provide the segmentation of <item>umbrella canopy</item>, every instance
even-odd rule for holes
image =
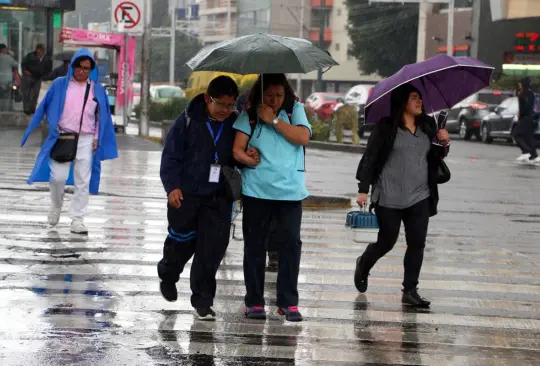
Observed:
[[[219,71],[240,74],[290,73],[307,73],[311,71],[338,65],[336,61],[327,53],[306,40],[297,38],[283,37],[270,34],[259,33],[240,37],[232,40],[224,41],[204,47],[186,64],[194,71]]]
[[[400,71],[388,78],[379,82],[374,88],[366,103],[365,112],[365,118],[368,123],[375,123],[381,119],[390,115],[390,96],[392,91],[403,84],[410,83],[422,93],[423,101],[427,112],[433,112],[451,108],[461,101],[482,89],[489,86],[493,67],[473,58],[467,57],[452,57],[444,54],[440,54],[425,61],[404,66]]]

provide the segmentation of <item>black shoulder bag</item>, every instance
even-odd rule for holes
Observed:
[[[51,151],[50,155],[52,159],[60,163],[71,162],[76,158],[79,135],[81,131],[84,116],[84,112],[87,102],[91,86],[89,82],[87,85],[81,115],[80,122],[79,133],[61,133],[57,141]]]

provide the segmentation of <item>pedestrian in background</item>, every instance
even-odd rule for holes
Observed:
[[[58,224],[63,206],[66,183],[76,185],[71,204],[70,215],[72,221],[70,229],[72,233],[85,234],[89,232],[83,222],[85,216],[90,194],[98,194],[100,181],[101,161],[117,158],[118,154],[113,122],[105,89],[97,82],[98,78],[96,64],[89,49],[83,48],[75,53],[67,76],[56,78],[40,104],[29,125],[22,140],[23,146],[33,130],[39,126],[43,118],[46,117],[49,133],[37,158],[36,163],[27,183],[50,181],[51,206],[48,217],[48,222],[52,227]],[[76,137],[76,155],[71,162],[56,161],[53,153],[58,140],[64,138]]]
[[[298,281],[302,243],[300,236],[302,216],[302,202],[308,195],[305,183],[305,160],[304,147],[310,142],[311,130],[303,105],[298,102],[284,74],[265,74],[260,77],[252,88],[248,104],[248,110],[244,110],[237,120],[234,126],[237,131],[234,146],[234,155],[237,161],[245,165],[242,175],[244,256],[243,265],[246,290],[245,303],[245,316],[252,319],[266,319],[264,292],[267,241],[269,237],[273,220],[279,229],[278,252],[277,304],[279,313],[285,316],[287,321],[302,321],[302,316],[298,308]],[[260,162],[246,152],[254,148],[260,153]]]
[[[538,121],[536,121],[536,113],[535,109],[536,97],[530,86],[530,78],[526,77],[520,81],[518,94],[519,106],[518,124],[514,131],[514,139],[523,153],[515,160],[523,162],[528,162],[534,164],[539,164],[540,162],[536,147],[537,143],[534,136],[536,130],[538,126]]]
[[[18,72],[17,73],[18,64],[16,60],[11,56],[9,50],[5,44],[0,44],[0,112],[4,112],[12,110],[12,97],[13,87],[15,83],[15,76]]]
[[[163,256],[157,266],[162,296],[168,301],[176,301],[178,297],[176,285],[187,262],[194,256],[190,274],[191,302],[200,320],[213,320],[216,315],[212,308],[216,290],[216,273],[228,247],[232,215],[233,200],[227,193],[225,180],[221,171],[224,166],[232,167],[236,165],[232,152],[234,137],[233,124],[236,118],[235,103],[238,96],[238,88],[233,79],[227,76],[219,76],[211,81],[206,92],[195,97],[173,124],[166,139],[161,162],[160,174],[163,185],[168,197],[167,213],[168,225],[168,235],[164,243]]]
[[[33,52],[28,53],[24,58],[21,65],[23,72],[22,85],[23,105],[24,113],[30,115],[35,112],[38,101],[41,85],[42,77],[48,73],[52,67],[52,62],[47,54],[43,44],[38,44]]]
[[[437,213],[438,196],[437,173],[441,156],[441,146],[431,145],[434,138],[448,144],[449,138],[446,130],[436,131],[437,125],[433,118],[424,114],[421,92],[409,84],[405,84],[391,92],[391,116],[383,119],[376,124],[369,138],[366,150],[359,165],[357,173],[359,192],[357,203],[361,206],[366,206],[370,187],[372,185],[372,200],[380,228],[376,242],[368,245],[362,256],[358,257],[354,278],[355,285],[359,292],[363,293],[367,290],[369,272],[379,259],[389,252],[394,246],[398,238],[402,220],[404,224],[407,247],[404,260],[404,276],[402,302],[407,305],[422,306],[429,306],[430,302],[419,295],[417,291],[418,281],[423,261],[429,218]],[[442,148],[443,156],[446,149]]]

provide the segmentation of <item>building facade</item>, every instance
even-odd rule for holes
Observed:
[[[27,53],[34,51],[37,44],[43,44],[50,56],[60,49],[59,39],[60,31],[63,24],[63,13],[75,10],[75,0],[6,0],[0,2],[0,44],[5,45],[19,66],[17,71],[21,74],[20,64]],[[10,96],[3,96],[8,99],[6,103],[2,103],[1,113],[19,111],[23,107]],[[8,74],[12,70],[3,70],[3,74]],[[15,84],[16,77],[12,80]]]
[[[199,26],[199,32],[200,38],[203,44],[209,44],[218,42],[236,37],[237,31],[237,0],[200,0],[199,5],[199,15],[200,19]]]
[[[494,5],[500,5],[500,1],[486,0],[480,0],[474,3],[473,12],[473,32],[472,36],[474,41],[471,50],[471,55],[495,67],[495,77],[504,74],[519,76],[526,75],[540,77],[540,10],[537,6],[540,2],[535,0],[531,2],[524,0],[520,2],[512,1],[506,1],[506,10],[501,15],[499,7]],[[530,13],[524,13],[523,9],[529,9]],[[521,5],[528,5],[522,8]]]
[[[540,9],[536,10],[540,5],[540,0],[531,2],[527,0],[518,1],[484,0],[462,0],[456,3],[454,31],[454,47],[453,54],[457,56],[471,56],[479,59],[495,67],[494,77],[497,78],[503,74],[540,76]],[[418,60],[426,59],[440,53],[446,53],[448,11],[446,5],[424,4],[420,7],[418,54]]]
[[[380,78],[375,75],[364,75],[359,71],[357,60],[349,55],[348,52],[351,42],[346,29],[348,18],[348,9],[344,0],[238,0],[238,36],[262,32],[268,32],[277,35],[306,38],[319,46],[320,42],[320,37],[322,33],[322,45],[340,65],[332,68],[323,74],[322,90],[318,90],[317,75],[316,71],[305,75],[289,74],[290,79],[293,86],[299,93],[301,98],[305,98],[314,91],[340,92],[345,93],[353,86],[360,83],[376,83]],[[301,80],[301,87],[297,81]]]
[[[359,84],[374,84],[381,79],[378,75],[365,75],[359,69],[357,60],[348,54],[351,44],[347,29],[348,19],[348,8],[345,0],[306,0],[311,6],[310,24],[309,40],[318,45],[322,36],[324,46],[332,56],[340,65],[333,67],[322,75],[322,90],[318,90],[317,76],[317,72],[312,72],[304,76],[302,87],[304,97],[313,92],[332,92],[345,93],[353,86]]]
[[[448,10],[446,4],[421,4],[420,9],[419,32],[418,46],[419,50],[418,61],[424,60],[440,53],[447,53],[448,19]],[[472,43],[472,0],[463,0],[456,3],[454,15],[453,55],[458,56],[470,56]]]

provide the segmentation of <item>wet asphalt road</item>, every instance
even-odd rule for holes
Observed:
[[[351,231],[344,228],[346,211],[305,211],[303,229],[303,252],[300,285],[301,309],[306,319],[302,324],[286,324],[275,314],[266,322],[246,320],[242,314],[243,283],[241,221],[218,274],[217,322],[195,321],[189,302],[189,264],[178,285],[180,301],[168,304],[159,295],[155,264],[159,260],[166,231],[165,202],[159,179],[159,145],[125,136],[120,139],[121,158],[103,166],[103,195],[91,198],[87,222],[90,236],[70,235],[68,218],[63,217],[56,231],[45,225],[49,202],[47,185],[25,186],[40,141],[33,139],[29,148],[18,149],[19,131],[0,131],[0,365],[397,365],[538,365],[540,358],[540,249],[538,241],[540,230],[540,168],[514,164],[518,151],[515,147],[454,142],[448,162],[453,174],[452,181],[441,187],[440,215],[432,219],[419,291],[434,302],[430,310],[405,309],[399,304],[404,241],[402,236],[393,251],[378,263],[371,273],[369,291],[359,296],[352,283],[355,260],[375,234],[368,231]],[[354,174],[359,157],[348,154],[308,150],[308,177],[311,193],[355,197]],[[267,272],[268,311],[274,311],[276,273]],[[68,210],[70,198],[68,193],[64,211]]]

